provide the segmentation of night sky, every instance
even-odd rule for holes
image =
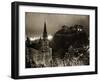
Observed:
[[[40,13],[26,12],[25,15],[25,26],[26,30],[25,28],[26,34],[26,36],[31,37],[35,37],[42,36],[44,26],[44,22],[46,22],[47,29],[48,35],[51,34],[52,35],[57,31],[62,28],[60,27],[63,25],[72,26],[76,24],[78,24],[82,25],[88,29],[89,29],[89,16],[87,15],[77,15],[63,14],[58,14],[44,13]]]

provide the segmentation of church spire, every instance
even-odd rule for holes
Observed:
[[[46,22],[44,22],[44,28],[43,35],[43,39],[47,39],[47,31],[46,26]]]

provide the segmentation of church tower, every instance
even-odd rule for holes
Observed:
[[[45,21],[44,26],[43,37],[44,40],[46,40],[48,36],[47,37],[47,32],[46,23]]]
[[[49,42],[47,33],[46,22],[44,24],[43,34],[42,43],[40,51],[41,51],[41,56],[43,60],[40,62],[43,62],[43,64],[46,68],[47,67],[51,66],[52,56],[52,50],[49,46]]]
[[[43,34],[42,47],[42,51],[44,52],[48,51],[49,46],[49,42],[47,33],[46,22],[44,24]]]

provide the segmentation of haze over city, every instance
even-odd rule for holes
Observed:
[[[43,29],[44,25],[44,22],[46,22],[47,31],[48,33],[48,37],[49,39],[52,38],[52,37],[57,30],[61,29],[61,26],[65,25],[69,27],[70,26],[72,26],[76,24],[79,24],[87,28],[88,30],[89,26],[89,16],[87,15],[77,15],[73,14],[75,15],[65,14],[56,14],[44,13],[40,13],[26,12],[25,15],[25,22],[26,32],[26,36],[27,36],[33,39],[33,41],[36,37],[36,39],[40,37],[41,36],[42,36]]]

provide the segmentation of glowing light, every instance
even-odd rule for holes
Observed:
[[[33,41],[40,39],[40,37],[31,37],[30,40]],[[52,40],[53,38],[53,36],[52,35],[48,35],[48,40]],[[41,38],[43,39],[42,36]]]
[[[82,31],[83,30],[78,28],[78,31]]]
[[[39,37],[34,37],[32,38],[31,36],[30,40],[33,41],[39,39]]]
[[[52,40],[53,36],[52,35],[48,35],[48,40]]]

